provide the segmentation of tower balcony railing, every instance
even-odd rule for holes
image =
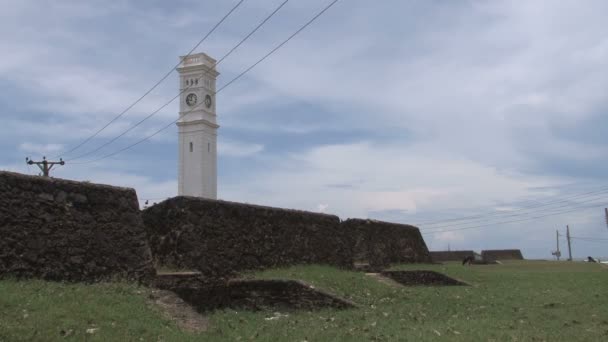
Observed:
[[[184,57],[183,63],[184,65],[201,64],[203,61],[201,56],[189,56],[185,58]]]
[[[182,57],[182,63],[181,63],[183,67],[187,66],[200,65],[205,65],[209,67],[214,67],[216,63],[217,62],[213,59],[204,54],[195,54],[197,55],[192,55],[184,57]]]

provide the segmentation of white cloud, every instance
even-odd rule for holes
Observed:
[[[39,144],[28,142],[26,142],[19,145],[19,149],[27,153],[32,153],[41,154],[52,153],[60,151],[65,147],[60,144]]]
[[[160,201],[167,198],[176,196],[177,192],[177,181],[173,179],[165,180],[160,180],[127,171],[121,171],[109,170],[105,167],[93,167],[83,168],[66,166],[54,169],[52,173],[53,177],[86,181],[102,184],[107,184],[135,189],[140,200],[140,206],[147,198],[151,203]]]
[[[350,217],[365,217],[376,211],[402,210],[411,213],[461,207],[474,207],[500,200],[517,199],[529,193],[528,188],[556,183],[557,179],[548,177],[531,178],[520,175],[502,174],[493,168],[476,162],[452,157],[439,151],[431,151],[424,147],[405,145],[385,145],[365,143],[342,145],[331,145],[314,148],[306,152],[273,163],[274,168],[265,173],[243,178],[240,182],[233,180],[220,189],[221,194],[232,200],[242,197],[252,202],[254,197],[263,198],[267,204],[300,208],[316,208],[319,199],[323,199],[338,215]],[[344,184],[339,188],[333,184]],[[254,193],[243,193],[245,189]],[[264,196],[257,195],[260,190]]]
[[[242,157],[251,156],[261,152],[264,150],[264,146],[260,144],[250,144],[242,142],[221,140],[218,144],[218,153],[220,156],[238,157]]]
[[[442,232],[444,233],[440,233],[434,234],[434,240],[435,238],[437,244],[439,245],[447,243],[452,243],[456,242],[461,244],[465,241],[465,237],[463,233],[459,232]]]
[[[10,164],[0,165],[0,170],[5,171],[20,173],[30,175],[36,175],[41,171],[36,167],[27,165],[24,158],[23,163],[14,163]]]

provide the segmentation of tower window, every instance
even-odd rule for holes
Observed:
[[[208,152],[210,152],[210,143],[208,143]]]
[[[191,141],[189,144],[189,151],[192,152],[193,152],[193,144]]]

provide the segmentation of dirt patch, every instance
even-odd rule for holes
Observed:
[[[312,286],[303,282],[294,280],[246,280],[238,279],[234,280],[209,282],[196,273],[188,274],[162,274],[157,277],[156,286],[162,289],[174,292],[182,299],[194,307],[200,312],[205,312],[226,308],[257,311],[262,310],[283,310],[287,311],[300,310],[311,310],[327,308],[346,309],[355,307],[355,304],[332,294],[316,289]]]
[[[203,276],[200,272],[192,271],[187,271],[183,272],[158,272],[153,283],[153,287],[164,290],[173,290],[183,288],[201,289],[211,287],[225,283],[229,279],[219,278],[208,278]]]
[[[379,273],[366,273],[366,277],[367,276],[371,277],[382,283],[391,287],[398,287],[402,286],[401,284],[390,278],[384,276]]]
[[[312,310],[326,308],[346,309],[354,307],[353,303],[317,289],[300,281],[288,280],[232,280],[225,284],[204,288],[180,288],[174,290],[179,296],[194,306],[200,311],[207,311],[226,308],[257,311],[262,310]]]
[[[202,315],[198,312],[190,305],[173,292],[165,290],[153,289],[150,298],[155,305],[160,308],[163,314],[169,319],[175,321],[179,328],[185,331],[197,333],[207,331],[209,324],[208,318]]]
[[[380,274],[383,276],[389,278],[403,285],[410,286],[417,286],[421,285],[426,286],[456,286],[469,285],[465,283],[447,276],[438,272],[422,270],[416,271],[385,271]]]
[[[360,272],[370,273],[374,273],[379,272],[386,268],[385,266],[373,266],[368,263],[370,262],[364,261],[355,261],[354,264],[354,270]]]

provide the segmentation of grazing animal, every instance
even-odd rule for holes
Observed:
[[[465,257],[462,263],[462,265],[471,265],[474,260],[474,257],[472,256],[469,256]]]

